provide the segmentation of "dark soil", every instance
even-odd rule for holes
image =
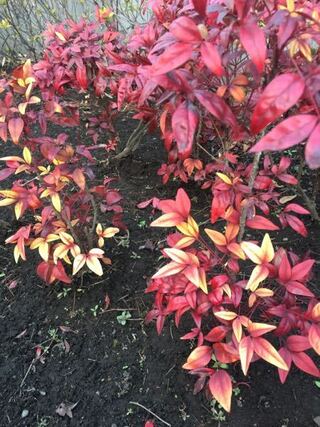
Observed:
[[[36,260],[14,264],[11,247],[4,246],[4,239],[13,233],[15,226],[9,210],[1,209],[0,250],[0,337],[0,426],[28,426],[37,427],[52,426],[143,427],[146,420],[154,418],[140,407],[129,402],[137,402],[154,412],[173,427],[206,427],[219,425],[210,412],[210,405],[204,395],[194,396],[192,392],[194,379],[180,368],[190,351],[188,343],[178,339],[189,328],[182,324],[179,331],[168,321],[161,336],[157,336],[154,325],[144,326],[143,318],[152,304],[152,298],[144,295],[147,278],[154,273],[160,251],[151,249],[161,238],[159,231],[144,228],[150,223],[149,211],[136,209],[137,203],[153,196],[171,197],[178,186],[174,184],[164,187],[155,173],[164,155],[157,137],[147,137],[133,157],[119,164],[120,187],[125,199],[125,220],[130,231],[130,240],[110,249],[113,267],[102,279],[86,275],[81,291],[74,288],[64,294],[62,285],[47,287],[36,276],[34,269]],[[284,386],[279,383],[276,370],[259,361],[252,368],[246,384],[240,385],[241,394],[233,400],[233,413],[220,425],[232,427],[280,427],[284,426],[305,427],[315,425],[313,419],[320,415],[320,390],[314,385],[314,379],[294,370]],[[309,240],[299,239],[296,234],[286,236],[290,246],[299,246],[299,254],[310,248],[319,257],[319,229],[312,225]],[[78,405],[72,410],[73,418],[59,416],[55,411],[61,403]],[[37,344],[48,349],[43,359],[34,362]],[[131,319],[122,326],[116,318],[125,310],[130,311]],[[133,123],[124,121],[122,134],[124,139],[130,132]],[[103,311],[105,295],[110,296],[111,304],[108,310]],[[13,280],[17,280],[17,287],[8,289]],[[157,427],[166,425],[157,420]]]

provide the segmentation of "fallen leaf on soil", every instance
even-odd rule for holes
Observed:
[[[16,288],[18,283],[18,281],[16,280],[12,280],[7,286],[9,287],[7,288],[11,290]]]
[[[58,407],[56,410],[56,413],[62,417],[66,416],[66,414],[69,418],[73,418],[72,410],[77,406],[78,402],[74,403],[75,404],[69,403],[65,404],[67,403],[62,402]]]
[[[156,246],[154,242],[153,242],[149,239],[147,239],[144,245],[140,246],[139,249],[140,250],[146,249],[149,250],[153,251],[154,250]]]
[[[320,416],[316,416],[318,417],[313,418],[313,420],[318,427],[320,427]]]
[[[65,352],[68,353],[69,353],[70,349],[70,345],[66,339],[62,342],[64,343]]]
[[[27,330],[26,328],[25,330],[24,330],[14,338],[18,339],[21,338],[26,334]]]
[[[108,294],[105,295],[104,304],[104,310],[107,310],[109,307],[111,302],[110,298]]]

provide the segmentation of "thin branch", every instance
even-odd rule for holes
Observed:
[[[166,426],[171,427],[171,424],[170,424],[161,418],[153,412],[141,404],[137,402],[134,402],[130,401],[129,404],[137,406],[143,409],[152,415],[156,418],[161,422],[166,425]]]
[[[253,187],[258,171],[259,163],[262,152],[258,152],[257,154],[256,152],[253,161],[253,166],[249,180],[248,186],[250,191],[250,194],[252,194]],[[247,216],[249,206],[248,201],[247,202],[244,206],[241,212],[240,221],[240,227],[239,231],[238,240],[240,242],[242,241],[245,230],[245,228]]]

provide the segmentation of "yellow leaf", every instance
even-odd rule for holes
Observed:
[[[28,165],[30,165],[32,161],[32,156],[30,150],[26,147],[24,147],[23,152],[23,157],[25,161]]]
[[[84,254],[80,254],[76,256],[73,262],[73,268],[72,275],[74,275],[85,265],[86,261],[86,255]]]
[[[15,211],[16,219],[19,219],[22,213],[23,205],[24,204],[20,201],[15,204]]]
[[[103,270],[100,262],[99,259],[94,256],[89,256],[86,261],[86,263],[89,269],[93,272],[99,276],[102,276],[103,274]]]
[[[231,180],[227,175],[223,174],[224,173],[217,172],[216,175],[224,182],[229,185],[232,185],[232,181]]]
[[[51,196],[51,200],[54,207],[58,212],[61,212],[61,203],[60,198],[58,193],[53,193]]]

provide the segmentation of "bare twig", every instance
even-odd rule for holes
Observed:
[[[250,192],[250,194],[252,194],[253,186],[257,175],[261,153],[262,152],[259,152],[255,154],[253,161],[253,166],[250,177],[248,185]],[[248,201],[244,206],[241,212],[240,221],[240,227],[239,231],[238,240],[240,242],[242,241],[245,230],[247,215],[249,205]]]
[[[171,427],[171,424],[170,424],[161,418],[153,412],[141,404],[137,402],[134,402],[130,401],[129,404],[137,406],[143,409],[152,415],[156,418],[161,422],[166,425],[166,426]]]

